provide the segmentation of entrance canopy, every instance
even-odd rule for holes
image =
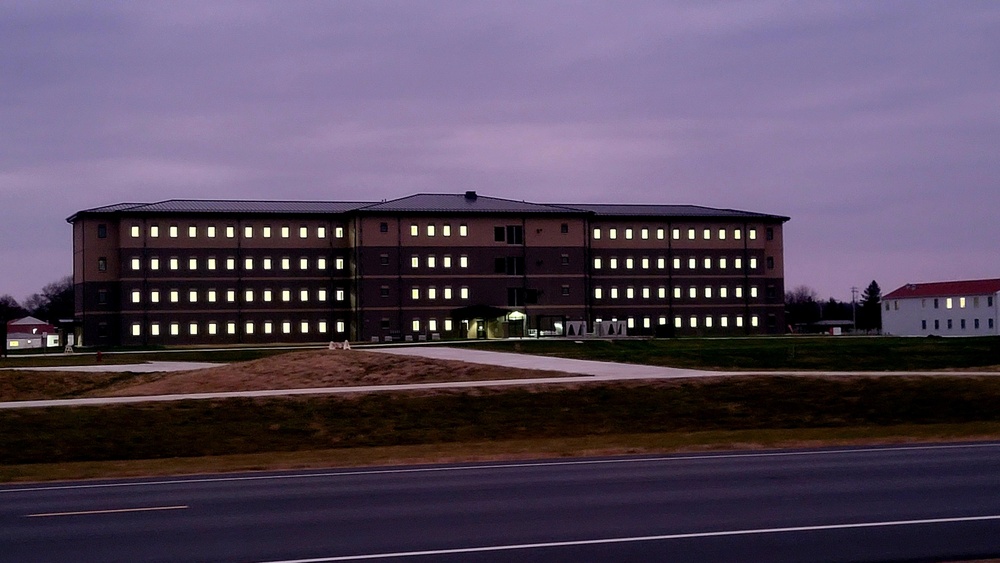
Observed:
[[[451,317],[456,320],[493,319],[506,316],[513,311],[483,304],[478,304],[451,310]]]

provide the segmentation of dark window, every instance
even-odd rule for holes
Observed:
[[[952,319],[948,319],[947,322],[947,327],[949,330],[952,329],[953,325],[953,323]]]
[[[940,328],[940,324],[939,320],[936,319],[934,322],[934,329],[937,330]]]
[[[566,296],[570,295],[570,288],[568,285],[564,285],[561,289],[561,295]]]
[[[528,304],[538,304],[539,290],[535,289],[529,289],[531,288],[525,290],[525,302]]]
[[[495,266],[494,273],[506,273],[506,258],[502,257],[496,257],[495,260]]]
[[[775,328],[777,324],[776,314],[768,314],[767,319],[767,323],[769,328]]]
[[[993,305],[993,298],[992,296],[988,296],[987,299],[987,305],[988,307],[992,307]]]
[[[566,223],[562,223],[561,226],[561,233],[565,234],[569,232],[569,225]]]
[[[980,321],[977,317],[977,319],[974,319],[974,327],[975,329],[979,329],[980,327]]]
[[[569,265],[570,261],[569,256],[568,254],[563,254],[561,257],[561,264],[564,265]]]
[[[380,289],[380,297],[389,297],[389,287],[387,286],[382,286]]]
[[[922,330],[926,330],[927,328],[927,322],[926,320],[922,320],[921,322]]]
[[[960,328],[963,330],[967,329],[966,328],[966,321],[965,319],[961,319],[960,322]]]
[[[385,233],[387,233],[389,229],[388,228],[388,223],[386,222],[381,222],[380,225],[380,232]]]
[[[989,318],[988,321],[988,327],[989,329],[993,329],[994,327],[994,320],[993,318]]]
[[[508,275],[524,275],[524,261],[523,257],[499,257],[495,259],[495,273],[502,273]]]
[[[383,330],[389,330],[390,326],[390,320],[386,318],[382,318],[380,324],[380,328]]]
[[[766,240],[773,240],[774,236],[774,229],[770,227],[767,227],[765,233]]]
[[[105,224],[99,224],[97,228],[98,238],[102,239],[107,237],[107,225]]]
[[[776,298],[776,287],[772,285],[768,285],[766,288],[766,297],[770,299]]]
[[[939,307],[939,301],[936,297],[933,302],[933,307],[936,309],[940,308]],[[936,326],[935,328],[937,328]]]
[[[505,227],[498,226],[494,228],[495,234],[495,242],[501,242],[505,241]]]
[[[380,265],[384,266],[389,265],[389,258],[388,254],[381,254],[380,257]]]
[[[102,272],[107,271],[107,261],[106,257],[99,257],[98,260],[98,270]]]
[[[769,256],[766,259],[766,263],[767,269],[774,269],[774,258]]]
[[[108,322],[99,322],[97,327],[98,337],[103,339],[108,337]]]
[[[108,292],[104,289],[100,289],[97,293],[97,298],[98,304],[104,305],[108,303]]]
[[[524,305],[525,297],[525,292],[524,288],[508,288],[508,300],[507,302],[508,306],[517,306]]]
[[[521,226],[513,225],[515,226],[508,226],[506,230],[507,230],[507,244],[523,244],[523,231]]]

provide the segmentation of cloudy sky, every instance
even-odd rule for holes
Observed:
[[[334,200],[382,200],[423,192],[462,192],[533,201],[694,204],[786,215],[786,286],[810,285],[824,298],[850,299],[850,288],[877,280],[885,292],[907,282],[1000,276],[1000,2],[822,1],[481,2],[477,1],[30,2],[0,4],[0,291],[21,299],[71,271],[71,229],[64,219],[76,211],[105,204],[178,198]]]

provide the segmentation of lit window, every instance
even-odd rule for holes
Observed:
[[[246,270],[252,270],[253,268],[253,259],[252,257],[248,257],[246,258],[245,259],[245,264],[244,266]]]
[[[131,332],[132,336],[136,337],[141,336],[141,323],[133,323],[131,326]]]
[[[419,232],[419,226],[415,224],[411,224],[410,229],[410,233],[412,237],[414,237],[418,236]]]
[[[435,299],[436,297],[436,288],[432,286],[427,289],[427,298],[430,299]]]
[[[679,228],[674,228],[673,230],[672,228],[671,236],[673,240],[679,240],[681,237]]]
[[[641,261],[641,265],[643,269],[649,269],[650,267],[650,262],[649,258],[644,257]]]
[[[688,261],[688,268],[691,269],[695,269],[697,266],[697,262],[696,258],[691,257]]]
[[[602,259],[599,257],[595,257],[593,261],[594,265],[594,269],[601,269],[602,265]]]
[[[213,303],[217,301],[217,291],[214,289],[209,289],[206,294],[206,300],[209,302],[213,302]]]
[[[682,318],[679,316],[675,316],[674,320],[674,324],[675,328],[682,328]]]
[[[317,260],[317,268],[320,270],[325,270],[327,267],[327,259],[324,257],[319,257]]]
[[[188,328],[189,335],[197,335],[198,333],[198,326],[197,322],[190,322],[189,325],[189,330]]]
[[[464,255],[461,255],[459,261],[459,266],[462,268],[467,268],[468,266],[468,256]]]
[[[283,302],[290,302],[291,298],[291,294],[290,290],[286,289],[283,289],[281,293],[281,297]]]
[[[754,256],[749,259],[749,269],[753,270],[757,269],[757,260]]]
[[[179,230],[177,225],[171,225],[168,229],[170,239],[171,238],[177,238],[179,233]]]
[[[463,299],[469,299],[469,288],[467,287],[461,287],[460,292],[460,298]]]
[[[630,328],[630,329],[635,327],[635,321],[634,317],[628,317],[626,323],[628,328]]]
[[[711,258],[707,257],[703,259],[703,264],[705,269],[710,269],[712,265],[712,261]]]
[[[436,259],[434,255],[429,255],[427,258],[427,267],[430,268],[434,268],[436,264]]]
[[[436,332],[438,330],[437,325],[437,320],[435,319],[429,319],[428,322],[428,330],[432,332]]]
[[[271,289],[265,289],[262,293],[262,300],[265,302],[271,302],[273,297],[273,293]]]
[[[426,232],[428,237],[431,237],[435,236],[435,225],[431,224],[426,225]]]
[[[248,303],[249,303],[253,302],[254,298],[254,291],[251,289],[247,289],[246,291],[245,289],[244,301]]]
[[[336,331],[339,333],[345,333],[346,331],[346,325],[344,321],[337,321],[336,326]]]
[[[149,227],[149,236],[152,238],[158,238],[159,236],[159,229],[158,225],[153,225]]]
[[[658,319],[658,324],[662,326],[665,325],[666,325],[667,321],[666,317],[664,316],[660,316]]]
[[[689,326],[692,328],[697,328],[698,324],[698,320],[697,317],[692,315],[689,319]]]
[[[139,238],[141,233],[141,228],[137,225],[132,225],[130,228],[130,233],[132,238]]]
[[[326,227],[324,226],[321,226],[317,227],[317,238],[323,239],[326,238],[327,234]]]
[[[628,257],[625,262],[626,266],[626,269],[633,269],[634,267],[634,259],[630,257]]]
[[[282,333],[286,334],[290,334],[291,332],[291,322],[287,321],[283,321],[282,324]]]
[[[226,238],[235,238],[235,227],[233,226],[227,226],[226,229]]]
[[[343,227],[336,227],[335,230],[335,237],[338,238],[344,238],[344,236],[345,232]]]
[[[661,257],[660,256],[657,260],[657,268],[660,269],[665,269],[665,258]]]
[[[962,309],[966,308],[966,298],[964,297],[960,297],[959,300],[959,308],[963,308]],[[896,302],[897,308],[898,310],[898,302]]]
[[[317,292],[317,300],[323,302],[327,301],[328,293],[326,289],[321,288]]]
[[[415,255],[411,256],[411,267],[414,268],[418,268],[420,264],[419,256],[418,255]]]
[[[130,260],[131,268],[133,271],[137,271],[141,269],[141,261],[139,258],[135,257]]]
[[[759,325],[759,317],[756,315],[752,315],[750,321],[751,319],[751,326],[756,327]]]
[[[616,257],[612,257],[609,261],[609,267],[612,269],[617,269],[618,265],[618,261]]]
[[[450,287],[445,287],[443,291],[443,298],[447,300],[452,299],[452,288]]]
[[[264,270],[271,270],[272,268],[272,259],[269,257],[265,257],[262,261],[262,266]]]
[[[160,334],[160,324],[157,322],[155,322],[150,324],[150,334],[153,336],[159,336]]]
[[[226,301],[232,303],[236,301],[236,292],[234,289],[230,289],[226,291]]]
[[[953,307],[953,299],[949,297],[945,299],[945,305],[946,309],[952,309]]]
[[[322,333],[326,333],[328,330],[328,326],[327,321],[323,320],[319,320],[317,324],[317,328],[318,332]]]
[[[613,286],[610,290],[610,297],[613,299],[617,299],[619,296],[618,288]]]
[[[755,240],[757,237],[757,230],[754,228],[748,230],[748,238],[751,240]],[[756,325],[752,323],[754,327]]]
[[[251,226],[245,226],[244,229],[244,238],[248,239],[253,237],[253,227]]]
[[[308,227],[304,226],[300,226],[299,231],[299,237],[302,239],[306,239],[308,236]]]
[[[594,290],[594,298],[597,299],[601,299],[603,296],[603,291],[601,287],[595,287]]]
[[[131,302],[134,303],[140,303],[141,301],[141,291],[139,290],[132,290],[131,293]]]
[[[207,331],[209,335],[215,335],[217,334],[218,326],[217,322],[212,321],[208,323],[207,324]]]
[[[460,224],[459,229],[459,236],[464,237],[468,236],[468,228],[466,224]]]
[[[453,327],[453,323],[452,319],[445,319],[444,322],[444,330],[447,331],[452,331]]]
[[[300,332],[304,334],[308,333],[309,331],[309,325],[308,321],[301,321],[300,324]]]
[[[712,296],[712,289],[709,285],[704,288],[704,297],[707,298],[711,298]]]
[[[420,323],[419,319],[413,319],[411,322],[411,330],[414,332],[419,332],[420,328]]]
[[[179,335],[179,323],[173,322],[175,323],[170,323],[169,327],[169,331],[171,336],[175,336]]]
[[[593,229],[593,240],[597,240],[601,238],[601,230],[598,226]]]
[[[228,321],[226,324],[226,330],[227,334],[234,335],[236,334],[236,322],[232,321]]]
[[[735,292],[735,297],[738,298],[743,298],[743,287],[741,286],[736,286],[734,290]]]
[[[179,266],[179,262],[177,258],[175,257],[171,257],[168,262],[169,264],[169,269],[172,270],[178,270]]]
[[[445,255],[443,258],[443,267],[445,268],[449,268],[452,266],[452,262],[451,257],[450,255]]]
[[[666,297],[666,287],[664,286],[659,286],[657,292],[657,297],[660,299],[665,299]]]
[[[640,234],[641,239],[646,240],[649,238],[649,229],[645,227],[641,229]]]
[[[706,316],[705,319],[705,324],[706,328],[711,328],[713,325],[713,318],[710,316]]]
[[[630,299],[634,299],[635,295],[635,292],[633,287],[627,287],[626,290],[626,298]]]
[[[693,286],[692,285],[689,289],[689,297],[692,298],[697,298],[697,288]]]
[[[283,226],[280,228],[281,238],[289,238],[290,234],[290,227],[288,226]]]
[[[722,298],[727,298],[728,296],[728,288],[725,286],[721,286],[719,289],[719,297]]]
[[[300,289],[300,291],[299,298],[301,302],[307,302],[309,299],[309,293],[307,289]]]
[[[734,261],[734,267],[737,269],[741,269],[743,265],[742,260],[742,258],[735,258]]]
[[[648,317],[644,317],[643,320],[643,327],[647,329],[651,327],[651,319]]]
[[[625,238],[630,241],[633,237],[633,229],[631,228],[626,228],[625,231]]]
[[[673,297],[676,299],[680,299],[682,296],[682,289],[679,287],[674,287],[673,292]]]
[[[345,291],[342,289],[336,289],[335,292],[335,299],[338,301],[344,301],[345,299]]]
[[[216,270],[217,266],[217,261],[215,257],[209,257],[207,260],[207,269],[212,270]]]
[[[229,256],[226,260],[226,269],[229,270],[235,270],[236,268],[236,262],[235,258]]]
[[[290,268],[290,258],[284,256],[281,260],[281,266],[282,270],[289,270]]]
[[[609,228],[609,239],[616,239],[617,237],[617,229],[615,228]]]
[[[681,259],[675,257],[673,260],[673,268],[676,269],[680,269],[681,267]]]
[[[694,240],[696,237],[696,230],[693,228],[689,228],[688,231],[687,236],[688,240]]]
[[[307,257],[301,257],[299,263],[300,270],[307,270],[309,261]]]
[[[179,302],[179,291],[177,290],[170,290],[169,293],[169,300],[171,303],[175,303]]]
[[[270,226],[264,226],[262,229],[262,236],[265,238],[270,238],[272,233],[272,230]]]
[[[413,287],[411,290],[411,299],[415,300],[419,300],[419,296],[420,292],[418,287]]]
[[[189,290],[189,302],[192,303],[196,303],[198,300],[198,294],[197,290],[191,289],[193,290]]]
[[[188,269],[192,271],[197,270],[197,258],[191,257],[193,258],[189,258],[188,263]]]
[[[345,267],[345,262],[344,258],[339,257],[335,259],[335,269],[339,270],[343,270]]]
[[[450,224],[446,224],[442,226],[442,235],[445,237],[450,237],[451,235],[451,226]]]
[[[727,259],[724,257],[720,257],[718,261],[719,267],[721,269],[726,269],[727,265]]]
[[[216,227],[214,226],[208,226],[207,229],[207,233],[206,233],[209,238],[215,238],[216,236]]]
[[[728,316],[725,315],[721,315],[719,319],[719,323],[721,327],[726,328],[724,327],[728,327]]]
[[[711,238],[711,231],[709,228],[705,228],[704,230],[703,228],[703,239],[706,240],[710,240]]]
[[[725,240],[726,238],[726,231],[724,228],[720,228],[719,230],[718,228],[718,236],[719,240]]]
[[[245,334],[250,335],[254,334],[255,328],[254,322],[250,321],[246,321],[245,324],[244,330]]]
[[[663,240],[665,236],[665,232],[663,228],[658,228],[656,232],[656,236],[658,240]]]
[[[733,238],[737,240],[741,239],[742,237],[742,231],[739,229],[734,229],[733,232]],[[742,317],[737,317],[737,326],[742,326]]]

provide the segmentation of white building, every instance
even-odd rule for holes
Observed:
[[[885,295],[882,299],[882,320],[884,333],[899,336],[985,336],[998,334],[998,301],[1000,297],[1000,279],[988,279],[910,284],[901,287]]]

